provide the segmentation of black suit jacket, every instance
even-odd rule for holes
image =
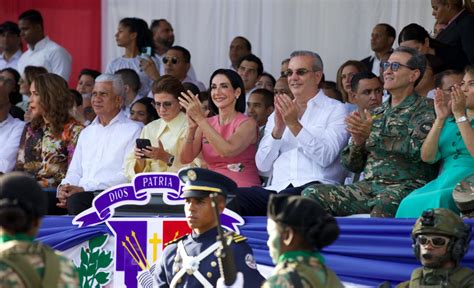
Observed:
[[[469,14],[467,11],[463,11],[456,19],[443,30],[439,33],[436,39],[452,47],[454,51],[450,53],[454,53],[458,57],[458,61],[464,62],[466,67],[469,64],[474,66],[474,15]]]
[[[374,56],[369,56],[365,58],[360,61],[367,67],[368,71],[372,71],[373,61],[374,63]]]

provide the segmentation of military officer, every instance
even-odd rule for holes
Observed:
[[[14,172],[0,176],[0,287],[79,287],[79,280],[77,270],[71,260],[46,245],[33,241],[39,228],[41,221],[47,210],[47,200],[45,194],[35,179],[28,175],[20,172]]]
[[[178,174],[180,178],[185,184],[183,196],[185,200],[185,214],[188,225],[192,229],[192,233],[167,244],[163,252],[159,265],[152,269],[155,286],[162,287],[214,287],[220,275],[217,259],[215,253],[220,244],[216,242],[217,230],[217,222],[211,202],[210,193],[217,193],[218,208],[221,214],[225,207],[227,194],[234,191],[237,187],[235,182],[223,175],[206,169],[198,168],[187,168],[181,170]],[[246,242],[246,238],[240,235],[233,234],[229,245],[233,252],[237,271],[241,271],[249,287],[260,287],[264,280],[258,270],[251,248]]]
[[[364,113],[354,112],[346,118],[347,130],[351,133],[352,141],[343,151],[341,157],[342,164],[350,171],[356,173],[364,172],[364,180],[350,185],[332,185],[314,184],[303,190],[302,195],[314,199],[327,211],[336,216],[344,216],[353,214],[370,213],[372,217],[394,217],[401,200],[412,191],[424,185],[437,176],[436,168],[422,161],[420,154],[422,144],[433,124],[435,117],[434,109],[432,101],[420,96],[413,90],[423,76],[426,65],[425,56],[413,49],[401,46],[394,50],[388,61],[383,63],[385,84],[384,88],[389,91],[391,95],[389,100],[373,111],[373,116],[366,111]]]
[[[412,233],[413,244],[415,256],[420,260],[423,267],[415,269],[412,273],[411,279],[398,285],[399,288],[410,287],[410,288],[417,287],[450,287],[461,288],[474,287],[474,270],[460,266],[460,262],[464,256],[468,251],[471,238],[471,226],[463,222],[460,217],[450,210],[442,208],[425,210],[422,215],[416,222],[413,228]]]

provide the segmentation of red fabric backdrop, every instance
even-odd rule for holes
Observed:
[[[37,9],[42,13],[44,20],[45,34],[51,38],[51,39],[67,49],[72,56],[72,72],[69,80],[69,84],[72,88],[76,87],[79,71],[84,68],[90,68],[100,71],[101,65],[101,0],[0,0],[0,23],[9,20],[17,23],[19,14],[28,9]]]

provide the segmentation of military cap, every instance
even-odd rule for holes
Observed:
[[[207,169],[199,168],[184,168],[179,171],[178,175],[181,181],[185,183],[183,190],[183,198],[194,197],[207,197],[211,193],[217,193],[225,197],[230,193],[233,193],[237,188],[237,184],[231,179],[221,174]]]
[[[0,209],[7,207],[17,206],[24,210],[26,214],[30,215],[35,219],[44,216],[47,212],[48,205],[46,193],[42,191],[41,187],[34,178],[27,174],[22,172],[11,172],[13,173],[8,173],[0,177]]]
[[[0,33],[9,32],[11,32],[17,35],[18,37],[20,34],[20,30],[17,24],[13,22],[9,21],[6,21],[0,25]]]
[[[464,179],[458,184],[456,186],[453,192],[453,198],[456,205],[460,210],[464,214],[470,212],[474,210],[474,174]]]

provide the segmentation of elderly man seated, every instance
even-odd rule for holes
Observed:
[[[85,129],[80,134],[74,155],[66,175],[58,189],[59,206],[67,209],[69,214],[75,215],[91,207],[94,196],[94,191],[100,191],[128,181],[124,174],[124,161],[126,152],[133,150],[135,140],[139,135],[141,128],[138,123],[127,118],[121,109],[125,99],[123,80],[117,75],[103,74],[96,79],[92,95],[92,106],[97,116],[91,124]]]

